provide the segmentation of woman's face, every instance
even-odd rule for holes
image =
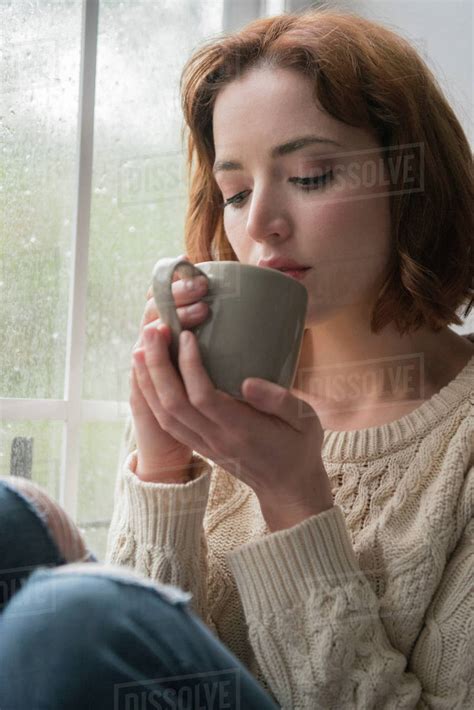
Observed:
[[[368,131],[349,126],[331,117],[313,99],[311,81],[299,73],[285,69],[253,69],[224,88],[217,96],[213,116],[213,132],[216,156],[215,177],[224,202],[242,192],[234,203],[224,206],[224,227],[228,239],[240,263],[255,265],[261,259],[287,257],[311,268],[302,282],[308,290],[307,328],[354,308],[369,310],[382,282],[391,247],[388,186],[378,142]],[[295,149],[290,148],[272,156],[274,147],[308,136],[324,139]],[[217,162],[240,163],[238,168],[216,170]],[[313,179],[325,175],[318,182]],[[304,190],[305,183],[312,189]]]

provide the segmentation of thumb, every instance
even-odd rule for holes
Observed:
[[[275,415],[287,423],[295,429],[299,431],[303,430],[304,418],[308,416],[308,410],[313,411],[305,401],[296,397],[287,389],[270,381],[259,378],[246,378],[242,384],[241,389],[241,393],[246,401],[260,411]]]

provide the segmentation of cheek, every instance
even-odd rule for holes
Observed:
[[[250,250],[251,246],[251,240],[245,238],[246,222],[241,213],[237,211],[234,213],[224,210],[223,221],[224,232],[232,248],[240,261],[246,261],[246,257]]]
[[[361,200],[338,200],[319,205],[317,217],[312,221],[316,225],[314,243],[315,268],[313,278],[313,302],[320,316],[328,309],[354,305],[371,299],[381,285],[390,253],[390,218],[388,197],[372,196]]]
[[[313,209],[311,214],[307,213],[305,219],[308,225],[312,224],[314,230],[315,246],[320,257],[330,259],[360,259],[365,257],[388,256],[391,242],[389,197],[373,194],[368,194],[356,200],[341,197],[332,199],[328,198],[325,202],[317,204],[317,209]]]

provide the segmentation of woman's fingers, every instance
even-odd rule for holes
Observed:
[[[207,280],[205,276],[199,276],[192,279],[179,279],[171,284],[171,289],[175,304],[177,307],[189,305],[197,301],[207,293]],[[158,311],[156,305],[153,294],[148,299],[145,308],[149,313],[158,315]],[[188,287],[189,281],[193,285],[193,289]]]
[[[186,400],[186,393],[181,379],[178,372],[171,361],[167,342],[160,332],[151,326],[147,326],[144,330],[144,360],[146,364],[147,373],[146,377],[150,380],[150,384],[159,397],[160,409],[162,414],[161,402],[163,404],[163,408],[173,413],[184,405]],[[147,334],[152,336],[151,340],[146,339]]]
[[[183,327],[191,327],[207,317],[209,310],[208,304],[200,300],[207,292],[207,280],[203,275],[191,280],[196,287],[193,291],[188,289],[183,278],[172,283],[172,292],[177,310],[178,316]],[[147,301],[140,326],[140,333],[145,326],[156,321],[157,325],[160,317],[153,295]]]
[[[153,298],[153,285],[151,284],[148,289],[147,293],[146,294],[146,300]],[[180,278],[177,270],[175,270],[173,276],[173,281],[175,281]],[[186,255],[181,255],[181,257],[180,258],[189,262],[190,258]]]
[[[130,388],[130,394],[129,401],[134,417],[145,417],[149,418],[154,416],[140,387],[137,377],[137,366],[134,357],[132,357],[132,365],[130,369],[130,376],[129,380]],[[134,348],[134,353],[137,348]]]
[[[216,432],[216,423],[211,421],[201,414],[199,410],[190,403],[180,372],[172,363],[169,354],[169,350],[165,340],[160,333],[151,329],[153,336],[153,342],[145,342],[145,360],[148,379],[147,388],[151,391],[149,402],[150,406],[156,415],[162,428],[176,438],[176,433],[182,427],[191,432],[200,440],[202,446],[206,441],[209,445]],[[204,455],[211,456],[210,449]],[[188,441],[187,445],[192,446]]]
[[[147,416],[147,412],[158,420],[160,427],[183,445],[196,450],[205,451],[206,447],[204,442],[197,432],[190,429],[166,410],[161,401],[147,366],[143,347],[134,351],[131,379],[132,390],[131,401],[134,396],[135,408],[135,415]],[[206,455],[211,455],[209,451]]]
[[[223,449],[220,437],[229,429],[235,432],[235,445],[238,452],[239,432],[238,408],[245,410],[245,425],[248,426],[251,407],[237,401],[225,392],[216,390],[203,365],[196,341],[195,346],[187,351],[179,341],[179,373],[170,360],[168,348],[164,339],[159,332],[154,332],[152,344],[145,342],[145,360],[152,386],[159,399],[159,403],[157,408],[160,425],[174,437],[173,422],[178,422],[199,436],[211,448],[205,455],[211,457]]]

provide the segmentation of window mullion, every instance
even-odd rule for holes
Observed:
[[[95,88],[99,0],[83,0],[81,48],[80,91],[79,90],[76,198],[72,252],[73,257],[68,309],[65,383],[64,388],[67,416],[64,426],[63,446],[61,453],[60,480],[60,493],[59,502],[72,517],[76,520],[80,454],[81,399],[86,339],[86,304],[92,175]]]

